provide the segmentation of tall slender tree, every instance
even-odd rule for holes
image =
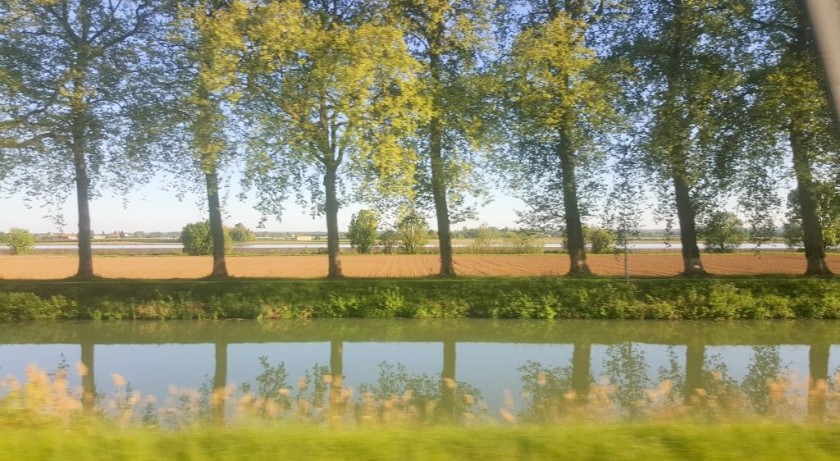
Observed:
[[[175,5],[160,18],[162,34],[154,44],[154,56],[140,74],[154,85],[141,96],[143,102],[135,108],[134,123],[127,143],[128,148],[146,157],[153,165],[177,178],[175,188],[182,192],[191,191],[203,194],[213,243],[213,264],[210,277],[227,277],[227,271],[221,192],[224,169],[235,159],[232,107],[238,97],[239,69],[243,46],[242,30],[249,10],[244,3],[225,0],[199,0]]]
[[[806,9],[800,0],[757,0],[751,6],[751,21],[754,26],[753,33],[762,46],[755,48],[756,60],[763,64],[754,75],[757,91],[753,115],[757,129],[773,142],[768,151],[772,153],[790,152],[803,233],[807,275],[830,275],[831,271],[826,263],[822,229],[819,218],[816,191],[819,180],[828,178],[819,176],[824,167],[832,164],[832,158],[840,149],[840,138],[834,125],[823,73],[820,68]]]
[[[743,14],[743,4],[713,0],[644,0],[635,11],[632,22],[627,23],[629,47],[641,77],[636,96],[646,102],[638,113],[639,124],[647,124],[645,145],[646,167],[661,180],[663,196],[672,203],[677,215],[684,267],[683,275],[705,275],[699,251],[696,222],[698,214],[706,212],[722,190],[737,154],[724,140],[729,126],[721,114],[741,82],[739,55],[742,38],[734,25],[739,14]]]
[[[338,211],[340,207],[339,188],[342,175],[370,167],[377,172],[378,184],[384,193],[402,190],[413,181],[415,154],[402,140],[427,113],[423,99],[418,96],[416,80],[417,64],[410,54],[400,31],[385,21],[376,2],[363,3],[345,0],[307,2],[277,1],[253,9],[254,20],[248,36],[250,45],[248,110],[257,123],[255,156],[249,176],[257,177],[276,173],[276,168],[295,163],[321,177],[319,182],[310,180],[309,184],[319,211],[326,215],[328,238],[329,278],[342,277],[339,251]],[[273,189],[279,185],[271,181],[263,181],[258,184]],[[269,192],[262,197],[273,198]]]
[[[582,222],[581,185],[579,180],[596,170],[602,156],[597,141],[604,142],[608,128],[617,115],[615,109],[620,91],[613,78],[618,69],[611,69],[592,46],[596,36],[605,33],[606,29],[590,32],[590,26],[622,8],[620,4],[605,1],[571,0],[567,1],[548,0],[530,3],[531,9],[522,9],[522,32],[515,38],[506,61],[513,121],[514,165],[519,167],[519,183],[525,185],[523,198],[530,206],[531,225],[548,225],[557,221],[565,230],[570,261],[569,275],[585,275],[590,273],[586,260]],[[602,57],[610,51],[602,50]]]
[[[451,206],[453,201],[460,201],[470,182],[471,165],[464,161],[487,134],[486,108],[481,105],[483,92],[480,59],[489,42],[494,4],[489,0],[390,0],[392,14],[401,24],[414,55],[424,65],[420,76],[427,82],[426,97],[431,107],[431,116],[420,132],[417,145],[422,154],[422,159],[418,184],[422,186],[421,197],[428,191],[435,209],[440,255],[440,276],[455,276],[450,225],[453,217]]]
[[[0,31],[0,46],[5,64],[16,56],[26,56],[13,67],[24,90],[16,94],[21,107],[38,108],[39,126],[49,126],[50,136],[45,139],[45,155],[31,156],[19,171],[26,180],[17,183],[40,194],[62,193],[75,183],[78,216],[79,262],[76,277],[89,278],[94,276],[91,246],[92,240],[90,202],[107,168],[116,173],[126,187],[131,183],[125,175],[133,169],[126,164],[120,144],[127,115],[125,109],[133,104],[132,93],[128,91],[130,79],[143,60],[141,44],[152,30],[155,15],[161,3],[153,0],[24,0],[20,1],[2,0],[0,4],[5,23]]]

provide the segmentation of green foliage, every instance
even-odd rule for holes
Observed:
[[[404,214],[399,220],[396,227],[396,233],[404,252],[408,254],[415,254],[429,241],[429,227],[427,221],[421,214],[413,210]]]
[[[499,232],[485,223],[482,223],[476,230],[472,245],[472,251],[477,254],[490,252],[492,240],[499,237]]]
[[[355,247],[358,253],[365,254],[370,253],[371,249],[376,242],[377,237],[378,219],[378,214],[372,210],[360,210],[357,214],[353,214],[348,229],[347,236],[352,247]]]
[[[34,236],[27,229],[17,228],[11,228],[8,234],[4,235],[2,240],[0,242],[5,243],[13,254],[21,255],[30,253],[33,251],[35,240]]]
[[[639,280],[630,285],[617,280],[570,281],[552,278],[526,279],[489,279],[432,279],[322,281],[230,282],[199,283],[191,281],[165,282],[101,282],[69,286],[54,282],[41,282],[34,284],[0,284],[0,319],[11,320],[48,318],[148,320],[191,319],[281,319],[326,317],[393,318],[517,318],[540,319],[560,318],[609,319],[769,319],[805,318],[830,319],[840,318],[840,282],[834,279],[714,279],[694,280],[672,279]]]
[[[232,241],[238,243],[250,242],[256,240],[256,234],[241,223],[237,223],[234,227],[228,230],[228,233]]]
[[[211,233],[209,221],[203,221],[185,225],[181,232],[179,240],[183,245],[183,253],[193,256],[204,255],[213,255],[213,239]],[[225,233],[225,245],[226,253],[231,253],[233,246],[233,242],[227,230]]]
[[[427,105],[420,93],[422,88],[418,79],[419,65],[411,56],[401,33],[373,2],[354,5],[340,1],[330,6],[316,2],[271,2],[253,8],[246,34],[249,56],[242,64],[250,79],[243,106],[255,122],[257,135],[249,147],[249,163],[255,167],[246,170],[246,185],[276,190],[276,181],[261,182],[260,178],[282,176],[303,169],[323,176],[301,184],[310,189],[313,203],[320,212],[331,213],[325,205],[329,191],[322,192],[320,186],[335,187],[338,166],[361,181],[360,193],[391,197],[404,195],[412,187],[417,153],[403,141],[416,130],[418,122],[428,115]],[[271,199],[271,190],[260,191],[260,211],[278,213],[282,207],[281,201]],[[308,114],[320,114],[318,123]]]
[[[824,248],[840,247],[840,190],[837,185],[830,182],[817,182],[814,186],[816,198],[816,209],[819,222],[822,230]],[[801,247],[803,243],[803,236],[802,221],[798,196],[798,192],[795,188],[788,194],[788,206],[787,219],[783,228],[783,234],[788,247]]]
[[[718,211],[711,214],[704,224],[699,230],[699,235],[704,241],[707,247],[708,251],[717,252],[729,252],[734,251],[737,247],[743,243],[746,237],[743,227],[743,223],[737,215],[731,212]]]
[[[382,249],[383,253],[388,254],[393,253],[394,248],[398,245],[399,241],[399,237],[396,231],[391,229],[389,229],[379,234],[378,242]]]
[[[29,292],[0,292],[0,321],[5,322],[11,321],[77,318],[76,304],[64,296],[59,295],[47,297],[41,297]]]
[[[584,229],[584,240],[590,244],[590,252],[594,254],[599,254],[609,252],[613,250],[615,240],[615,236],[613,232],[607,229],[601,228],[590,228],[588,227]]]

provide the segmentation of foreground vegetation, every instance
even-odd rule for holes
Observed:
[[[840,319],[840,280],[801,278],[729,278],[695,279],[636,279],[629,284],[617,279],[497,278],[421,279],[277,280],[244,279],[164,281],[34,281],[0,282],[0,321],[45,319],[109,319],[118,320],[155,319],[274,319],[342,317],[380,318],[527,318],[648,319],[776,319],[787,318]]]
[[[724,459],[823,460],[836,459],[840,426],[807,427],[789,424],[738,425],[717,427],[688,425],[633,425],[536,428],[415,428],[343,430],[338,431],[305,429],[293,427],[246,427],[222,430],[205,428],[173,432],[137,429],[128,431],[105,427],[83,425],[72,429],[23,427],[2,420],[4,437],[0,438],[0,449],[10,459],[23,460],[64,459],[109,460],[116,456],[122,460],[176,459],[185,460],[239,460],[270,459],[389,460],[393,459],[420,460],[504,459],[509,460],[601,459],[648,460]]]
[[[470,410],[459,406],[450,419],[434,426],[411,408],[424,403],[420,394],[389,395],[386,389],[379,400],[369,392],[355,405],[333,379],[307,379],[296,391],[274,386],[278,372],[269,367],[254,393],[233,396],[229,390],[208,394],[209,390],[183,391],[174,408],[156,411],[118,375],[111,375],[120,389],[112,396],[86,394],[70,388],[66,367],[47,373],[30,366],[23,384],[10,377],[3,383],[0,401],[0,451],[11,460],[65,459],[179,460],[298,459],[382,459],[452,460],[473,459],[654,459],[661,460],[710,459],[833,459],[840,444],[840,427],[831,419],[809,419],[810,423],[791,423],[785,416],[784,392],[775,396],[777,412],[766,409],[761,416],[738,412],[741,404],[716,399],[714,387],[690,405],[658,406],[670,400],[671,386],[650,390],[635,408],[650,416],[643,419],[623,419],[608,396],[610,387],[594,387],[578,413],[575,398],[560,397],[554,400],[533,399],[536,408],[567,408],[545,424],[521,423],[512,414],[501,411],[502,418],[469,419]],[[458,385],[457,402],[473,405]],[[215,410],[220,403],[223,408],[227,399],[229,420]],[[334,417],[335,411],[351,418]]]

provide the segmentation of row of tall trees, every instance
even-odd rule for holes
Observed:
[[[678,225],[686,275],[704,275],[697,239],[698,222],[732,199],[737,201],[757,237],[773,227],[779,177],[795,177],[797,214],[800,219],[809,274],[828,274],[816,195],[819,184],[838,184],[840,141],[807,13],[800,0],[277,0],[257,2],[233,0],[0,0],[0,183],[5,190],[26,191],[48,204],[60,202],[75,188],[79,220],[79,277],[93,277],[89,200],[105,190],[125,190],[161,171],[174,177],[176,186],[205,193],[214,243],[213,276],[226,276],[220,186],[233,168],[243,167],[245,188],[256,194],[263,215],[281,217],[285,201],[293,195],[327,218],[329,277],[341,277],[337,217],[343,201],[355,197],[392,209],[405,205],[425,207],[436,216],[442,276],[454,276],[450,224],[471,215],[465,197],[482,193],[474,166],[493,167],[528,204],[521,220],[536,227],[565,229],[573,275],[588,274],[582,222],[595,213],[594,202],[606,195],[611,206],[607,217],[623,239],[638,221],[639,197],[646,184],[658,195],[660,217]]]

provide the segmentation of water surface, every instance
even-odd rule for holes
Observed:
[[[104,396],[125,393],[125,379],[133,392],[154,396],[157,403],[178,401],[179,390],[229,389],[229,394],[304,395],[326,406],[337,395],[360,408],[367,395],[382,401],[398,396],[405,408],[434,404],[451,412],[526,419],[551,419],[571,402],[601,402],[599,409],[613,417],[631,417],[666,406],[729,405],[757,415],[784,410],[794,419],[832,415],[835,375],[840,368],[840,323],[827,321],[706,322],[459,320],[319,320],[311,321],[58,322],[16,324],[0,330],[0,375],[23,378],[30,363],[50,372],[82,362],[90,373],[83,379],[71,371],[70,384],[90,394]]]

